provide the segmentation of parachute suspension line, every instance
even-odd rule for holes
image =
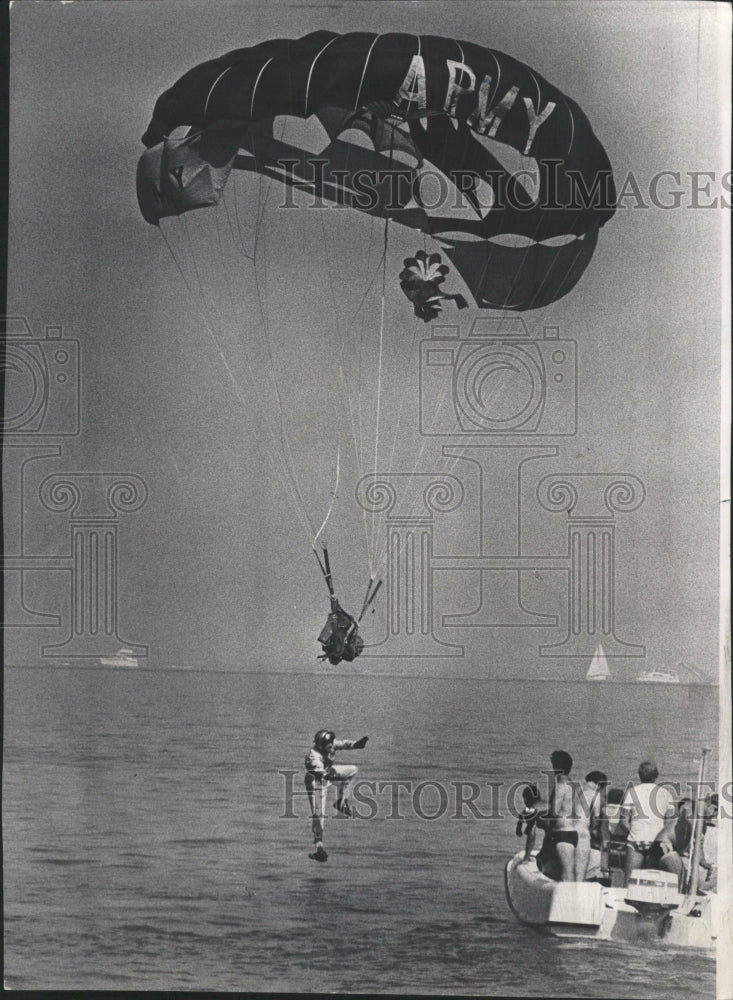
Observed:
[[[272,176],[269,177],[264,199],[262,197],[262,188],[264,184],[264,179],[263,174],[258,171],[259,175],[258,192],[258,206],[255,229],[255,236],[253,250],[253,255],[256,256],[263,221],[265,214],[267,201],[274,179]],[[280,131],[279,142],[283,141],[287,123],[284,120]],[[258,161],[256,142],[255,141],[253,153],[256,165]]]
[[[275,368],[270,346],[268,316],[261,296],[257,271],[256,246],[252,255],[247,254],[238,207],[237,189],[234,185],[236,229],[238,239],[232,234],[234,240],[243,257],[248,261],[254,280],[263,328],[266,332],[266,343],[269,365],[269,376],[278,402],[280,450],[288,480],[289,490],[292,498],[297,501],[299,509],[309,528],[309,532],[312,533],[312,526],[297,478],[292,467],[292,460],[285,425],[284,412],[276,376]],[[244,350],[247,348],[240,330],[240,341]],[[231,227],[231,217],[227,204],[227,217]],[[242,324],[240,315],[239,329]]]
[[[369,229],[369,238],[367,242],[367,255],[365,271],[367,275],[367,283],[363,292],[359,310],[355,313],[354,320],[360,311],[359,348],[359,357],[357,387],[358,420],[359,438],[358,463],[359,476],[364,465],[362,461],[364,444],[363,435],[361,386],[364,351],[366,311],[361,307],[370,286],[368,279],[371,263],[372,245],[374,233],[374,216],[370,214]],[[363,511],[365,528],[366,526],[366,511]],[[365,537],[368,545],[368,533]]]
[[[266,338],[270,368],[270,379],[273,385],[278,403],[279,420],[280,449],[287,474],[287,484],[289,492],[297,508],[301,521],[306,527],[309,535],[313,535],[313,527],[307,512],[307,507],[292,466],[292,461],[286,432],[282,400],[274,373],[274,361],[272,357],[269,334]],[[238,383],[229,365],[219,342],[209,324],[209,332],[214,339],[218,350],[237,392],[240,402],[246,411],[247,407],[238,389]],[[264,328],[267,332],[269,327],[267,314],[262,302],[258,279],[256,259],[252,258],[252,266],[257,290],[258,302]],[[186,229],[197,278],[201,287],[201,282],[196,259],[185,216]],[[262,413],[268,413],[261,401],[259,393],[255,390],[254,395],[258,402]],[[241,247],[244,252],[244,245],[241,228],[238,226]],[[243,349],[247,349],[240,331],[239,339]],[[268,426],[268,430],[274,439],[274,434]],[[265,418],[269,426],[269,418]]]
[[[177,217],[183,228],[188,246],[188,255],[192,262],[201,300],[208,315],[209,315],[209,306],[204,291],[203,282],[202,282],[197,259],[194,249],[187,218],[184,214]]]
[[[290,481],[304,512],[306,505],[293,467],[290,443],[288,436],[283,401],[277,377],[277,371],[273,354],[268,311],[265,304],[267,297],[267,247],[263,224],[267,209],[267,205],[274,178],[270,177],[263,195],[263,176],[259,175],[258,192],[254,242],[252,260],[252,269],[270,371],[270,376],[278,406],[279,415],[281,450]],[[258,264],[260,256],[264,257],[264,289],[261,285]],[[335,490],[326,517],[316,536],[322,531],[331,512],[335,498]],[[244,250],[244,242],[238,213],[237,221],[241,245]],[[283,122],[280,135],[280,141],[284,136],[286,123]],[[263,253],[259,254],[261,241],[263,246]]]
[[[259,309],[265,335],[264,339],[268,359],[270,379],[274,390],[278,408],[281,452],[292,488],[310,525],[310,520],[307,516],[307,508],[293,465],[290,443],[288,436],[283,401],[277,377],[277,371],[272,350],[269,319],[260,284],[258,262],[259,222],[258,231],[255,241],[254,256],[252,267]],[[258,218],[263,219],[266,209],[266,204],[272,184],[271,177],[263,200],[261,186],[258,195]],[[267,247],[263,236],[265,272],[265,297],[267,297]]]
[[[231,281],[227,280],[226,284],[230,302],[232,323],[236,325],[240,341],[244,347],[244,339],[237,322],[238,312]],[[220,257],[223,266],[227,259],[224,248],[221,229],[222,221],[220,213],[214,212],[215,217]],[[234,236],[231,226],[231,221],[229,218],[229,233],[233,240]],[[227,210],[227,219],[229,217]]]
[[[377,386],[374,448],[374,480],[376,480],[378,470],[380,435],[382,373],[384,358],[384,335],[386,292],[386,273],[389,245],[389,227],[390,217],[386,212],[383,239],[383,246],[380,261],[382,272],[379,338],[378,347]],[[378,557],[379,544],[376,540],[377,525],[376,520],[376,510],[371,512],[371,520],[368,549],[368,555],[371,579],[375,578],[380,561]],[[393,460],[397,441],[397,429],[394,429],[388,471],[391,471],[391,464]],[[394,153],[394,129],[390,134],[389,157],[391,163]]]
[[[442,411],[452,398],[452,390],[450,386],[446,386],[434,409],[427,433],[429,435]],[[415,475],[419,467],[428,443],[428,436],[424,436],[410,472],[410,478]],[[440,472],[445,473],[452,471],[460,457],[453,458],[449,465],[446,456],[441,456],[441,465]],[[408,510],[408,517],[413,514],[421,500],[420,496],[416,494]],[[411,353],[414,353],[414,349],[420,324],[418,320],[416,320],[412,336]],[[483,432],[479,427],[468,436],[464,449],[468,446],[475,436]],[[397,425],[399,427],[405,397],[401,397]],[[382,565],[386,557],[386,540],[384,551],[380,551],[378,564]],[[423,249],[427,252],[428,235],[423,231]],[[395,436],[395,444],[398,437]]]
[[[278,403],[280,450],[287,475],[289,492],[299,511],[299,515],[308,528],[309,534],[312,534],[313,529],[297,478],[292,467],[292,461],[286,432],[282,400],[275,375],[275,368],[268,334],[266,341],[270,370],[270,377]],[[257,290],[258,303],[264,329],[269,330],[268,319],[259,289],[256,256],[247,254],[239,214],[235,186],[235,210],[238,239],[232,234],[235,244],[243,256],[250,262]],[[246,352],[246,345],[242,331],[241,314],[236,327],[242,349]],[[231,226],[231,216],[226,204],[227,217]],[[272,439],[276,436],[268,426]],[[260,404],[261,411],[266,414],[265,408]],[[230,292],[232,287],[228,285]],[[270,418],[266,416],[268,423]],[[222,257],[222,267],[224,262]]]
[[[361,437],[361,429],[360,412],[355,420],[351,397],[344,367],[344,358],[346,347],[346,335],[351,323],[346,324],[339,337],[339,321],[337,309],[337,302],[328,252],[328,242],[324,216],[324,211],[322,207],[319,211],[325,263],[327,272],[333,319],[331,324],[335,335],[334,349],[338,359],[339,384],[348,408],[351,431],[358,471],[360,476],[362,465],[362,457],[360,445]]]
[[[336,465],[335,482],[330,503],[326,514],[321,525],[315,535],[312,543],[314,550],[320,536],[326,526],[331,514],[338,491],[340,475],[340,444],[337,449]]]
[[[248,411],[247,399],[243,396],[240,384],[231,369],[209,317],[199,304],[202,300],[198,298],[163,228],[159,226],[159,230],[166,246],[179,272],[193,304],[201,319],[217,351],[231,381],[235,395],[243,410]],[[310,537],[313,532],[313,528],[308,518],[305,506],[301,501],[300,505],[296,505],[296,511],[302,526]],[[293,496],[292,484],[283,478],[282,473],[275,463],[275,468],[283,482]],[[253,395],[264,412],[256,387],[252,385]],[[265,421],[265,426],[268,433],[273,436],[270,426]]]
[[[324,257],[328,276],[333,318],[331,325],[333,329],[338,357],[339,385],[348,410],[358,477],[362,478],[364,471],[364,441],[362,411],[361,377],[364,321],[364,304],[382,265],[383,255],[356,308],[341,329],[338,314],[338,306],[328,252],[328,241],[325,222],[324,210],[321,208],[320,217]],[[361,311],[362,316],[360,347],[356,386],[356,414],[345,371],[353,365],[353,360],[347,358],[347,334]],[[363,509],[362,516],[368,560],[372,572],[373,559],[369,528],[367,520],[367,512]],[[370,225],[370,234],[373,230],[373,216]]]
[[[267,200],[269,196],[269,184],[263,198],[264,179],[263,175],[259,173],[257,184],[258,191],[257,200],[257,206],[255,218],[253,249],[253,259],[256,260],[259,242],[260,238]],[[255,161],[257,164],[257,157],[255,154]]]
[[[376,481],[378,467],[381,397],[381,387],[383,356],[384,328],[386,285],[386,272],[389,226],[389,215],[385,218],[384,243],[382,258],[382,281],[380,319],[378,358],[376,409],[376,417],[374,451],[374,477]],[[369,554],[370,570],[374,577],[373,557],[376,526],[376,511],[372,512]]]
[[[246,251],[239,215],[239,207],[238,202],[236,181],[233,177],[234,182],[233,186],[234,198],[234,210],[236,222],[236,230],[232,219],[230,207],[226,197],[226,187],[222,199],[226,214],[231,235],[234,244],[237,245],[242,257],[246,258],[250,262],[254,262],[254,253],[250,254]]]
[[[391,471],[394,465],[394,459],[406,398],[405,394],[400,394],[397,418],[392,443],[392,447],[387,468]],[[383,544],[378,547],[377,552],[376,565],[384,570],[386,557],[387,541],[385,537]],[[426,446],[426,438],[423,439],[409,475],[409,479],[415,474]],[[416,317],[410,341],[410,356],[414,356],[418,330],[421,321]],[[427,253],[427,234],[422,231],[423,250]],[[412,514],[417,505],[417,498],[412,503],[409,514]],[[443,401],[447,395],[447,390],[443,391]],[[442,400],[438,408],[441,409]],[[435,419],[434,416],[431,426]]]
[[[406,394],[400,393],[397,416],[387,469],[390,473],[394,467],[394,462],[400,427],[405,405]],[[377,544],[375,558],[375,566],[384,570],[387,542],[385,537],[382,543]],[[422,453],[426,445],[425,438],[421,443],[418,455],[414,461],[409,476],[410,480],[418,468]],[[414,349],[417,337],[417,332],[420,320],[416,318],[410,342],[410,356],[414,356]]]
[[[366,464],[364,437],[364,422],[362,414],[362,363],[365,340],[364,332],[365,324],[365,303],[382,268],[385,257],[382,253],[372,275],[368,277],[366,286],[361,298],[343,328],[340,352],[341,361],[339,368],[345,388],[352,428],[355,422],[359,432],[351,430],[356,442],[358,439],[357,462],[359,478],[363,476]],[[351,399],[345,382],[344,369],[347,342],[346,333],[352,326],[359,314],[361,314],[361,328],[359,354],[359,362],[356,387],[357,407],[356,421],[355,421]],[[370,532],[368,512],[362,507],[362,518],[368,558],[371,567],[374,561],[370,541]],[[369,255],[371,250],[374,223],[373,215],[370,224],[370,232]]]
[[[378,592],[382,585],[382,579],[378,580],[375,586],[375,580],[374,576],[370,576],[367,587],[363,604],[356,622],[361,622],[362,619],[369,607],[373,602]]]
[[[362,417],[362,373],[365,367],[364,363],[365,349],[368,342],[366,323],[366,314],[365,301],[376,279],[377,269],[370,281],[368,277],[371,267],[375,230],[375,217],[371,214],[369,226],[369,238],[367,246],[367,282],[358,309],[361,315],[359,346],[359,360],[357,390],[359,438],[359,480],[363,476],[365,468],[363,459],[365,447],[364,428]],[[370,541],[370,530],[368,512],[364,505],[360,504],[365,546],[370,573],[370,581],[374,571]],[[367,378],[370,370],[366,365]]]
[[[258,197],[254,245],[252,254],[247,253],[244,238],[242,222],[240,216],[235,174],[234,194],[236,227],[238,235],[237,243],[242,256],[250,262],[254,281],[268,358],[270,380],[277,400],[279,415],[279,429],[282,455],[291,483],[291,489],[297,497],[305,512],[306,506],[296,477],[292,467],[292,460],[285,422],[284,409],[276,375],[276,368],[272,353],[268,314],[264,303],[257,264],[258,260],[258,246],[262,221],[266,210],[266,205],[273,179],[270,179],[263,199],[262,194],[262,177],[260,176],[258,186]],[[267,258],[265,246],[265,279],[266,275]],[[231,223],[231,216],[227,207],[227,215]]]
[[[162,226],[158,224],[158,229],[163,239],[169,253],[174,262],[184,284],[192,300],[196,303],[196,295],[187,277],[171,243]],[[196,305],[198,312],[203,316],[202,310]]]
[[[322,547],[323,555],[323,562],[319,556],[317,549],[314,544],[313,550],[319,566],[323,575],[331,598],[335,598],[335,591],[333,585],[333,581],[328,554],[328,549],[324,546]]]
[[[589,236],[591,232],[587,232],[582,239],[576,238],[575,242],[577,243],[578,249],[572,260],[568,263],[565,274],[558,287],[561,288],[563,284],[579,256],[583,250],[584,244],[583,240]],[[537,324],[536,329],[538,329],[551,303],[549,303],[543,307],[541,312],[536,321]],[[552,271],[552,268],[548,268],[544,277],[537,290],[538,293],[544,286]]]

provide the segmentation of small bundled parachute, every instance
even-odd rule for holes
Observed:
[[[142,142],[148,147],[138,169],[138,196],[142,214],[148,222],[218,203],[232,169],[248,170],[301,190],[307,183],[318,196],[426,233],[437,241],[481,309],[525,310],[543,308],[573,289],[590,262],[601,228],[615,213],[616,192],[608,156],[579,105],[529,67],[504,53],[469,42],[416,34],[355,32],[341,35],[324,29],[298,39],[271,39],[195,66],[159,97]],[[292,145],[275,136],[274,121],[283,117],[317,120],[328,140],[318,151]],[[182,138],[172,134],[179,125],[189,130]]]
[[[436,253],[429,255],[424,251],[420,251],[414,257],[404,259],[404,269],[399,276],[402,290],[413,305],[415,315],[426,323],[436,319],[442,309],[441,301],[454,301],[460,310],[468,307],[465,298],[459,294],[448,294],[441,291],[439,287],[449,272],[449,268],[441,262],[441,255]]]
[[[364,649],[364,641],[358,631],[358,622],[342,608],[337,599],[331,596],[331,609],[324,627],[317,638],[324,651],[318,659],[323,660],[327,659],[333,666],[344,660],[351,663]]]
[[[381,586],[381,580],[377,581],[370,577],[359,618],[355,618],[343,609],[335,594],[328,550],[324,545],[322,562],[314,546],[314,552],[328,589],[331,609],[326,622],[318,637],[318,641],[323,649],[323,654],[317,658],[322,661],[327,659],[332,665],[337,665],[342,661],[351,662],[363,652],[364,641],[358,630],[360,621],[374,600]]]

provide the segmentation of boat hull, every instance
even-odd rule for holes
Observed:
[[[139,668],[139,662],[132,649],[122,648],[113,656],[101,657],[100,662],[102,666],[133,669]]]
[[[560,937],[579,937],[592,939],[623,941],[631,943],[714,949],[716,940],[716,897],[712,894],[691,900],[681,896],[673,909],[642,912],[625,901],[627,890],[621,887],[607,887],[595,882],[553,882],[538,869],[534,856],[524,862],[524,852],[518,852],[505,866],[505,884],[507,899],[511,910],[519,921],[545,933]]]

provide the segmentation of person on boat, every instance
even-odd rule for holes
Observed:
[[[717,849],[718,827],[718,793],[713,793],[706,797],[706,807],[702,848],[702,857],[707,873],[706,883],[704,888],[713,891],[717,891]]]
[[[534,782],[525,786],[522,791],[522,795],[525,807],[519,815],[516,827],[516,833],[517,837],[526,836],[524,861],[530,861],[536,838],[536,824],[542,818],[541,805],[541,794],[538,787]]]
[[[667,821],[673,818],[676,810],[672,794],[668,788],[657,782],[659,772],[654,760],[646,759],[640,763],[638,771],[640,783],[629,787],[622,800],[620,825],[627,833],[624,870],[626,882],[633,871],[642,868],[656,867],[663,854],[658,837]]]
[[[620,787],[612,787],[605,792],[605,815],[603,821],[602,841],[607,845],[607,858],[606,863],[610,875],[612,870],[622,872],[625,864],[625,851],[626,839],[628,831],[620,825],[621,813],[621,806],[624,796],[624,789]]]
[[[547,804],[543,802],[537,783],[530,783],[523,788],[522,795],[525,807],[519,815],[515,831],[518,837],[525,836],[525,850],[522,863],[530,863],[534,857],[537,867],[548,877],[554,880],[560,880],[560,871],[557,855],[554,846],[552,822],[549,816]],[[543,830],[543,840],[539,851],[534,855],[537,829]]]
[[[353,765],[338,765],[334,763],[335,755],[338,750],[363,749],[368,741],[368,735],[356,740],[337,740],[334,731],[320,730],[315,735],[312,748],[307,753],[305,759],[305,784],[311,810],[313,836],[315,848],[310,857],[315,860],[324,862],[328,859],[323,843],[326,800],[328,787],[332,784],[336,785],[337,791],[335,806],[337,813],[347,817],[352,815],[349,801],[353,779],[357,773],[357,767]]]
[[[688,875],[690,866],[690,858],[693,836],[694,802],[689,798],[683,798],[677,804],[674,815],[668,818],[658,838],[661,854],[659,868],[679,875],[681,889]],[[702,806],[703,836],[699,863],[700,867],[701,883],[710,883],[715,866],[709,858],[714,855],[714,837],[709,832],[715,827],[717,816],[717,795],[712,795],[707,797]]]
[[[570,775],[574,761],[570,754],[562,750],[555,750],[550,758],[554,776],[554,782],[550,795],[548,815],[552,826],[552,839],[559,863],[561,881],[582,881],[585,877],[590,851],[589,823],[585,814],[585,800],[582,807],[578,800],[579,794],[585,796],[578,784],[572,781]]]
[[[609,782],[606,774],[599,770],[592,770],[585,777],[579,791],[580,800],[579,805],[581,810],[579,819],[587,818],[588,844],[588,862],[584,877],[586,881],[597,879],[603,876],[603,852],[608,843],[608,828],[605,819],[605,807],[606,789]],[[579,836],[585,837],[585,831],[581,830]]]

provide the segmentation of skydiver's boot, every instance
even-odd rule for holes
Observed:
[[[320,862],[326,862],[328,857],[327,853],[324,848],[322,843],[317,843],[315,847],[315,851],[309,855],[310,859]]]

